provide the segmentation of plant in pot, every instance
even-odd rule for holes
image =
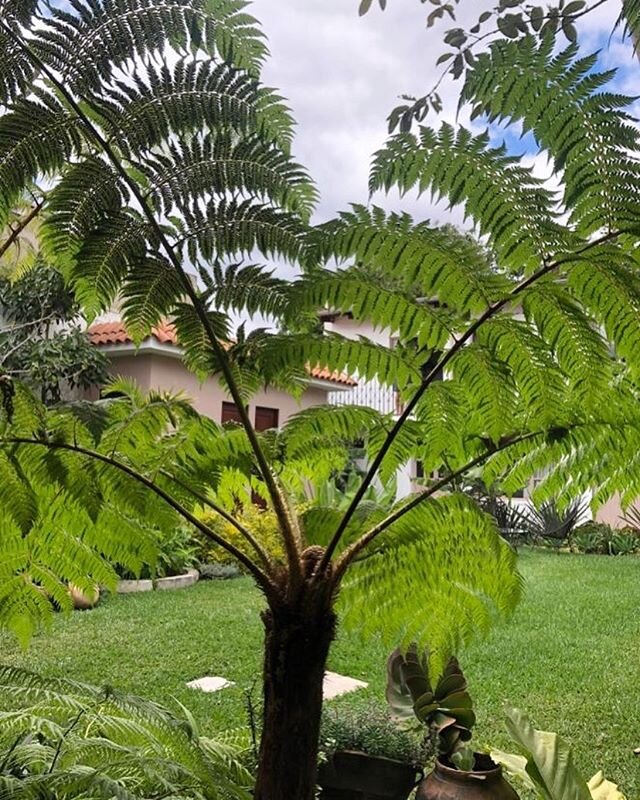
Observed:
[[[501,767],[486,754],[474,752],[470,744],[472,727],[476,723],[472,700],[468,692],[466,679],[455,658],[450,658],[439,680],[433,685],[430,677],[429,654],[426,650],[421,653],[412,644],[404,654],[401,650],[394,651],[388,659],[387,699],[394,717],[401,722],[415,718],[428,729],[437,746],[437,753],[434,770],[420,783],[415,800],[503,800],[517,800],[518,795],[503,777]]]
[[[376,706],[367,705],[328,710],[323,713],[320,744],[321,752],[318,779],[321,800],[405,800],[421,778],[422,770],[419,766],[426,760],[428,743],[422,742],[416,733],[399,727],[391,718],[388,712],[382,711]]]

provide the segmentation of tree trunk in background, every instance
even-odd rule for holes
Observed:
[[[265,628],[264,693],[263,730],[260,749],[260,758],[255,795],[256,800],[313,800],[316,779],[318,742],[322,704],[323,681],[328,653],[334,637],[336,618],[325,598],[307,595],[294,609],[290,606],[267,610],[263,616]]]

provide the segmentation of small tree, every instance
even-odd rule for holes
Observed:
[[[45,176],[50,187],[42,212],[41,239],[47,257],[64,270],[86,310],[99,312],[119,293],[127,325],[139,339],[164,315],[173,317],[190,366],[203,376],[218,375],[238,408],[241,426],[230,431],[198,417],[181,399],[128,396],[96,407],[78,404],[48,412],[18,384],[3,379],[4,413],[1,448],[0,618],[25,635],[49,610],[41,588],[62,596],[64,580],[85,584],[104,570],[100,556],[132,561],[134,520],[176,514],[239,560],[265,596],[264,713],[256,798],[313,798],[323,676],[341,602],[341,617],[395,640],[430,642],[441,662],[451,649],[516,604],[521,589],[513,554],[490,519],[467,496],[441,492],[469,469],[482,466],[485,481],[519,488],[538,467],[553,466],[540,494],[604,485],[603,495],[620,487],[617,459],[595,472],[613,441],[637,451],[637,408],[628,378],[638,363],[640,320],[635,248],[639,227],[635,130],[626,123],[622,99],[596,93],[602,82],[570,51],[555,59],[552,40],[497,46],[466,82],[465,95],[515,123],[524,120],[557,165],[564,195],[554,195],[517,160],[482,136],[449,126],[397,136],[375,158],[371,187],[428,190],[465,207],[492,253],[405,216],[359,206],[313,231],[307,225],[316,190],[290,157],[291,119],[277,96],[258,83],[265,48],[258,28],[236,0],[76,0],[62,11],[34,0],[0,0],[0,188],[0,221],[28,184]],[[405,405],[398,420],[365,408],[313,408],[297,414],[280,433],[257,434],[246,411],[246,400],[264,383],[299,389],[308,366],[318,364],[397,386]],[[330,465],[353,439],[364,440],[371,465],[347,509],[297,516],[290,501],[290,487],[301,475]],[[284,558],[271,554],[216,496],[231,474],[265,495],[278,520]],[[428,473],[447,464],[446,473],[387,512],[362,513],[362,502],[377,473],[387,477],[417,455]],[[396,331],[401,345],[396,349],[295,328],[324,305]],[[228,314],[233,310],[280,318],[284,333],[254,332],[231,343]],[[307,274],[289,283],[258,266],[238,266],[237,260],[260,252],[299,260]],[[244,543],[237,547],[192,513],[199,502],[235,526]],[[196,289],[186,274],[187,263],[197,267],[204,289]],[[614,343],[627,371],[611,357],[607,339]],[[344,270],[326,268],[334,257],[346,261]],[[126,524],[107,524],[115,512]]]
[[[16,280],[0,277],[0,368],[4,374],[23,381],[38,391],[43,402],[48,404],[60,402],[65,390],[86,389],[104,384],[107,380],[106,357],[92,345],[82,328],[79,316],[80,310],[72,291],[65,285],[61,273],[36,260],[35,265]]]

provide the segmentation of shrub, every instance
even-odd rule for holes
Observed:
[[[327,710],[323,714],[320,737],[320,751],[325,758],[329,758],[336,752],[342,750],[353,750],[363,752],[372,756],[384,757],[411,764],[422,765],[433,755],[433,749],[429,740],[423,742],[416,733],[401,727],[391,719],[386,710],[381,710],[376,704]]]
[[[235,517],[242,525],[248,529],[256,540],[265,550],[278,559],[284,559],[284,553],[278,524],[275,514],[269,509],[263,509],[256,505],[250,504],[243,507],[240,512],[235,512]],[[237,529],[214,512],[205,509],[198,512],[197,516],[204,522],[236,547],[243,552],[254,555],[253,550],[246,540]],[[199,535],[195,538],[197,557],[202,564],[236,564],[232,556],[222,549],[203,537]]]
[[[605,523],[590,521],[578,527],[574,532],[571,538],[571,547],[576,552],[609,555],[628,555],[638,551],[640,544],[640,538],[637,531],[632,528],[615,529]]]

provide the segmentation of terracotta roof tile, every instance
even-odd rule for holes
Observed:
[[[107,345],[130,344],[134,342],[129,334],[124,323],[120,320],[96,323],[89,327],[88,332],[91,343],[97,346]],[[309,374],[313,378],[347,386],[357,386],[357,382],[347,374],[332,371],[325,367],[316,366],[309,369]],[[175,327],[172,323],[164,322],[152,329],[152,336],[158,343],[176,346],[179,344]]]

